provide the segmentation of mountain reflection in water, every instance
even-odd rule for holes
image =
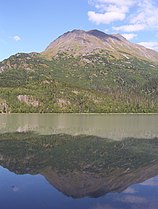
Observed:
[[[66,195],[74,198],[89,197],[98,197],[111,192],[120,192],[124,190],[128,187],[133,184],[142,182],[158,174],[158,138],[148,139],[144,139],[128,138],[121,141],[116,141],[93,136],[88,136],[82,135],[78,136],[74,136],[62,134],[52,135],[41,135],[31,132],[25,133],[8,133],[0,135],[0,165],[17,174],[42,174],[52,186]]]

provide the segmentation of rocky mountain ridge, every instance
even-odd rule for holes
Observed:
[[[55,56],[58,54],[62,53],[66,53],[70,55],[77,56],[94,53],[98,53],[98,52],[102,53],[105,52],[109,53],[117,58],[128,58],[130,56],[138,57],[142,59],[158,62],[158,52],[153,51],[155,50],[148,49],[140,45],[132,43],[128,41],[122,36],[118,34],[109,35],[105,33],[98,30],[82,31],[84,30],[74,30],[64,34],[51,43],[42,54],[50,58]]]

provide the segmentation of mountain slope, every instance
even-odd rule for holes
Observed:
[[[0,112],[5,112],[7,106],[7,111],[12,112],[158,112],[158,90],[157,86],[158,82],[158,52],[146,48],[129,42],[119,34],[109,35],[97,30],[86,31],[78,30],[74,30],[64,34],[50,44],[43,53],[18,53],[5,60],[0,63]]]
[[[42,54],[46,56],[47,57],[51,58],[56,55],[62,53],[67,53],[70,55],[75,55],[75,56],[88,54],[93,53],[103,52],[103,51],[116,57],[117,58],[126,58],[129,56],[140,58],[144,60],[147,60],[154,61],[158,62],[158,53],[150,49],[148,49],[140,45],[136,44],[134,44],[128,41],[122,36],[118,34],[109,35],[97,30],[86,31],[80,30],[74,30],[70,32],[68,32],[58,38],[50,44]]]

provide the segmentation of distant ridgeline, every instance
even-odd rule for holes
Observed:
[[[137,44],[130,43],[125,38],[118,34],[109,35],[97,30],[86,31],[78,30],[74,30],[64,34],[51,43],[43,53],[19,53],[8,58],[0,63],[0,112],[111,112],[158,112],[158,52],[146,48]]]
[[[120,192],[124,190],[132,184],[139,183],[144,181],[157,175],[158,171],[158,139],[144,139],[128,138],[121,141],[116,141],[95,136],[74,136],[62,134],[56,135],[38,135],[29,131],[28,133],[12,133],[0,134],[0,165],[17,174],[40,174],[44,176],[50,184],[66,195],[75,198],[79,198],[87,196],[92,197],[96,197],[104,195],[110,192]]]

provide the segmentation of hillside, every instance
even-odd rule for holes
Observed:
[[[158,90],[157,86],[158,82],[158,52],[151,50],[139,45],[131,43],[119,34],[109,35],[97,30],[86,31],[78,30],[74,30],[64,34],[51,43],[42,53],[18,53],[5,60],[0,63],[0,112],[158,112],[158,107],[157,100]]]

